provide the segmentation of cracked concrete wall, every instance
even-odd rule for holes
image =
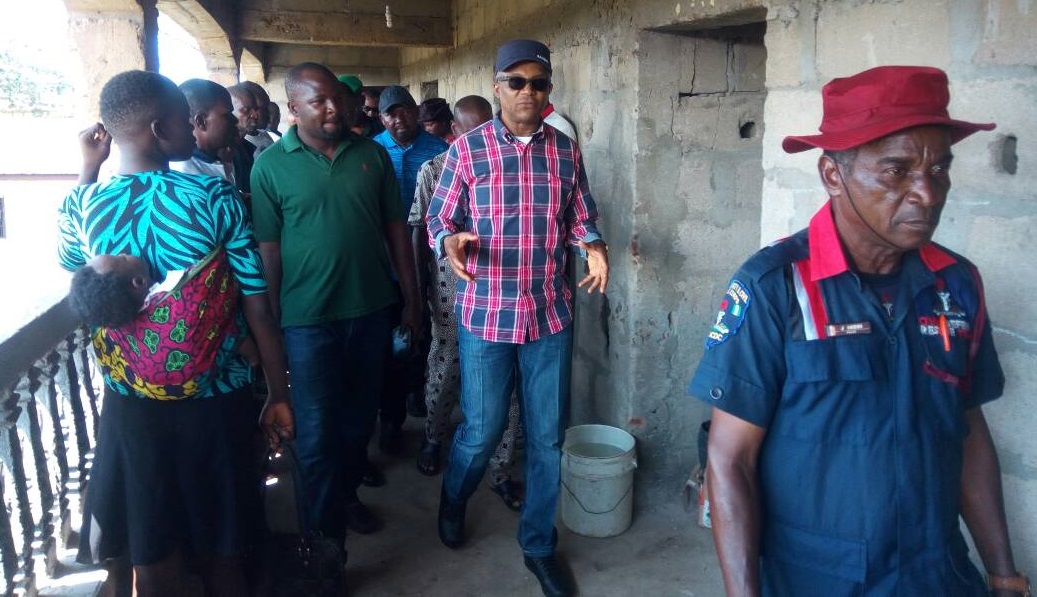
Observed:
[[[698,425],[709,415],[707,409],[684,394],[692,364],[700,356],[705,332],[734,267],[755,250],[760,225],[761,147],[763,119],[765,55],[762,27],[755,26],[749,39],[723,34],[721,30],[687,33],[647,31],[639,36],[637,192],[632,206],[638,250],[634,272],[639,292],[631,296],[633,340],[630,347],[640,390],[631,403],[644,445],[658,448],[647,453],[649,465],[659,468],[654,489],[665,490],[675,473],[693,466]]]
[[[1009,381],[1005,397],[986,409],[1002,457],[1008,514],[1020,568],[1037,571],[1037,424],[1037,413],[1025,402],[1037,389],[1037,308],[1029,297],[1037,295],[1035,266],[1017,257],[1035,255],[1031,230],[1037,218],[1033,145],[1027,124],[1037,121],[1036,41],[1029,33],[1037,26],[1037,4],[1007,0],[830,0],[664,2],[652,0],[538,1],[454,0],[456,48],[401,50],[401,81],[417,92],[422,82],[437,81],[441,95],[453,101],[471,92],[491,97],[492,61],[497,44],[512,37],[536,37],[551,46],[555,67],[554,104],[577,124],[592,189],[604,215],[601,227],[611,247],[613,275],[607,299],[578,294],[573,391],[573,423],[600,422],[628,429],[639,439],[638,505],[676,498],[696,458],[696,432],[708,411],[684,394],[687,381],[702,353],[702,340],[729,275],[755,248],[803,227],[824,199],[816,176],[816,153],[787,156],[779,148],[783,135],[814,132],[820,120],[820,87],[828,80],[880,64],[928,64],[948,69],[952,82],[952,114],[1000,124],[996,133],[981,133],[955,146],[954,185],[937,239],[972,258],[984,272],[997,343]],[[699,67],[698,59],[721,50],[704,31],[767,21],[763,47],[746,44],[737,54],[742,73],[756,72],[749,65],[762,60],[766,69],[757,94],[708,96],[710,85],[727,84],[730,73]],[[754,143],[733,133],[762,108]],[[1002,155],[1014,135],[1015,163]]]
[[[995,340],[1007,378],[1005,396],[984,408],[1001,458],[1006,507],[1017,564],[1021,570],[1037,571],[1037,433],[1037,413],[1032,400],[1037,390],[1037,307],[1030,297],[1037,296],[1037,269],[1032,262],[1037,250],[1032,231],[1037,224],[1037,153],[1034,149],[1034,123],[1037,119],[1037,42],[1031,33],[1037,25],[1037,3],[1002,0],[904,0],[894,1],[793,2],[772,7],[765,41],[768,50],[766,124],[763,147],[763,222],[759,242],[765,243],[801,228],[824,201],[816,171],[817,151],[791,156],[783,154],[779,145],[784,135],[813,133],[821,119],[820,87],[831,79],[882,64],[926,64],[947,70],[951,81],[951,115],[962,119],[999,124],[994,132],[977,134],[954,146],[953,186],[936,240],[972,259],[983,274]],[[1015,136],[1016,157],[1005,159],[1002,149],[1008,136]]]

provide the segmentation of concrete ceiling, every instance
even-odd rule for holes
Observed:
[[[106,15],[118,18],[140,19],[143,13],[144,29],[154,31],[156,14],[160,12],[175,21],[197,41],[213,78],[224,84],[236,82],[240,71],[247,79],[263,82],[273,73],[305,59],[322,62],[338,72],[365,73],[374,79],[387,81],[398,78],[400,48],[409,47],[427,48],[452,47],[455,42],[453,0],[64,0],[70,13]]]
[[[450,47],[454,45],[454,23],[451,0],[157,0],[158,9],[172,18],[199,41],[212,69],[226,69],[226,59],[240,60],[243,69],[255,74],[258,66],[267,73],[284,65],[280,62],[287,57],[327,61],[329,57],[351,56],[337,65],[355,72],[362,66],[384,67],[386,62],[398,65],[399,47]],[[124,2],[128,0],[67,0],[87,4]],[[218,33],[214,37],[214,23]],[[372,65],[371,56],[377,57]]]
[[[286,44],[410,47],[447,47],[453,45],[453,28],[448,5],[446,12],[432,10],[427,6],[437,4],[417,2],[389,4],[389,16],[385,10],[385,4],[380,5],[382,10],[344,9],[328,1],[325,10],[299,10],[295,4],[291,11],[272,7],[276,2],[245,2],[237,16],[238,31],[241,39],[245,41]],[[421,7],[420,10],[405,11],[407,4]]]

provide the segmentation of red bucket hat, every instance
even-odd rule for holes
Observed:
[[[864,71],[850,77],[834,79],[822,88],[823,118],[818,135],[786,136],[781,146],[787,153],[795,153],[815,148],[838,151],[854,148],[898,131],[921,125],[945,125],[951,130],[951,142],[955,143],[980,130],[992,130],[996,125],[992,123],[971,123],[950,118],[947,111],[949,99],[948,79],[945,72],[937,68],[912,66],[883,66]]]

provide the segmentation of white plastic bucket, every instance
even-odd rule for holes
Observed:
[[[563,524],[577,534],[593,537],[610,537],[623,533],[631,525],[633,498],[633,478],[636,465],[635,438],[624,430],[604,425],[580,425],[568,429],[565,434],[561,468],[562,489],[561,514]]]

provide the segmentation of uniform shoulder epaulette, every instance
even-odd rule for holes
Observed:
[[[741,268],[741,272],[751,279],[757,280],[772,271],[780,269],[789,264],[807,257],[809,252],[806,240],[806,231],[802,230],[793,235],[779,240],[759,250],[745,262]]]

